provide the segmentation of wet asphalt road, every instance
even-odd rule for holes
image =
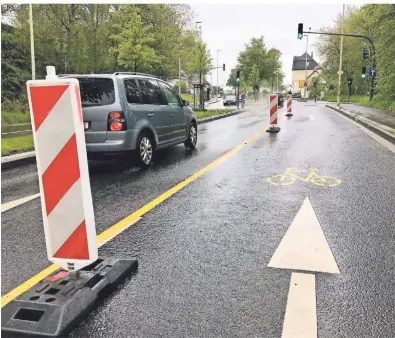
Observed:
[[[139,271],[130,278],[96,310],[71,334],[75,337],[141,337],[164,336],[168,337],[239,336],[280,337],[287,300],[291,271],[267,268],[268,263],[306,196],[310,199],[340,270],[340,275],[316,273],[318,337],[393,337],[395,330],[395,208],[395,155],[347,120],[320,104],[294,103],[294,117],[287,119],[281,111],[281,133],[262,135],[148,213],[137,223],[101,248],[98,254],[139,258]],[[108,164],[91,166],[91,184],[98,234],[102,231],[194,173],[267,126],[267,109],[255,105],[241,114],[199,126],[198,148],[191,152],[180,146],[160,152],[153,167],[146,171]],[[34,200],[2,214],[2,295],[47,266],[39,200]],[[2,173],[2,203],[39,192],[34,165]],[[283,187],[267,184],[266,178],[283,172],[290,167],[305,169],[317,168],[320,174],[337,177],[342,180],[341,186],[323,188],[302,181]]]

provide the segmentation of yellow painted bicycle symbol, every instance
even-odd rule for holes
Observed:
[[[334,177],[328,176],[322,176],[318,174],[318,169],[303,170],[299,170],[295,168],[288,168],[283,174],[279,174],[272,176],[267,179],[267,182],[274,185],[278,185],[283,186],[290,185],[294,183],[298,180],[308,183],[311,183],[318,186],[323,187],[333,187],[337,186],[341,184],[341,180]],[[307,172],[307,177],[305,176]]]

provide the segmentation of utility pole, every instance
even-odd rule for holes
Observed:
[[[218,81],[219,67],[218,58],[219,52],[222,50],[217,50],[217,91],[216,95],[218,98],[219,79]]]
[[[181,98],[181,55],[179,58],[179,95]]]
[[[340,56],[339,69],[338,87],[337,98],[337,106],[340,106],[340,95],[341,79],[342,63],[343,45],[343,35],[341,37]],[[342,32],[341,34],[344,34],[344,20],[345,4],[343,4],[343,8],[342,27]]]
[[[35,61],[35,54],[34,43],[33,24],[33,19],[32,8],[32,4],[29,4],[29,15],[30,33],[31,51],[31,62],[32,74],[32,78],[34,81],[36,76]]]
[[[305,74],[304,91],[304,99],[306,99],[307,87],[307,74],[308,54],[307,55],[308,51],[308,35],[303,35],[307,37],[306,47],[305,56],[306,56],[305,61]]]
[[[279,71],[276,72],[277,76],[277,94],[279,92],[279,88],[278,83],[279,85],[278,78],[278,74],[279,76],[278,72]]]
[[[200,31],[199,38],[199,86],[200,108],[203,108],[204,110],[204,99],[202,93],[202,40],[201,42],[202,35],[201,30],[201,26],[199,26]],[[197,30],[197,25],[203,23],[199,21],[197,22],[196,23],[196,28]]]

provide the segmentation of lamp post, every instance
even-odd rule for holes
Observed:
[[[204,99],[202,93],[203,93],[202,88],[202,45],[202,40],[201,42],[202,34],[202,28],[200,24],[199,29],[200,29],[199,42],[199,86],[200,108],[203,108],[204,110]],[[203,22],[197,21],[196,24],[196,28],[197,30],[197,25],[202,23]]]
[[[340,55],[339,68],[338,86],[337,99],[337,106],[341,105],[340,104],[340,95],[341,79],[342,63],[343,45],[343,35],[341,37]],[[340,34],[345,34],[344,33],[344,18],[345,6],[343,3],[343,8],[342,27],[342,33]]]
[[[32,79],[35,80],[36,71],[35,68],[35,54],[34,43],[33,24],[33,19],[32,8],[32,4],[29,4],[29,15],[30,33],[31,51],[31,61],[32,75]]]
[[[308,60],[307,62],[308,44],[308,35],[304,35],[306,38],[307,36],[306,48],[305,57],[306,55],[305,62],[305,74],[304,91],[304,99],[306,99],[307,85],[307,68]]]

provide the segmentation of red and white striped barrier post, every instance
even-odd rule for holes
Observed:
[[[269,129],[265,130],[268,132],[274,132],[276,133],[280,131],[280,127],[278,125],[278,119],[277,115],[278,107],[278,95],[269,95],[269,111],[270,125]]]
[[[287,95],[287,100],[286,104],[287,114],[284,116],[289,116],[287,117],[293,116],[292,111],[292,95]]]
[[[32,80],[27,82],[27,87],[40,188],[43,220],[48,259],[68,271],[77,271],[97,260],[98,252],[96,241],[96,233],[87,159],[79,84],[77,79],[64,78],[60,79],[56,76],[55,67],[47,67],[47,80]]]

